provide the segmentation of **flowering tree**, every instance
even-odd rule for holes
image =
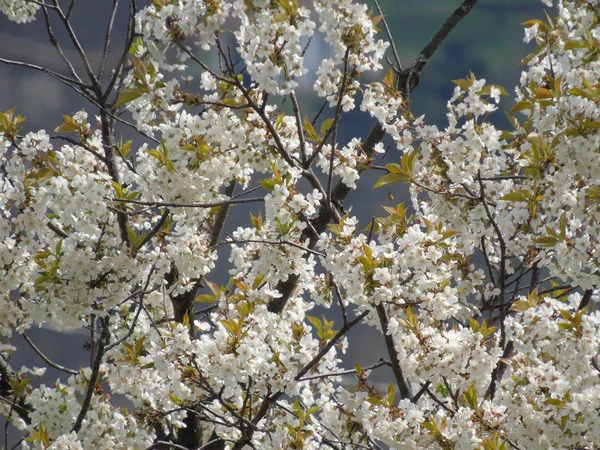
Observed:
[[[596,310],[600,259],[600,9],[594,0],[557,0],[546,21],[526,22],[526,40],[539,44],[529,56],[508,117],[513,129],[503,132],[485,120],[506,90],[471,76],[457,81],[443,130],[413,116],[408,99],[430,57],[477,0],[464,0],[411,65],[404,68],[396,54],[390,70],[382,70],[388,44],[377,36],[387,23],[353,0],[154,0],[142,10],[131,0],[126,43],[113,67],[109,67],[109,46],[118,3],[114,2],[99,69],[89,60],[70,23],[73,1],[0,1],[0,11],[16,22],[28,22],[43,14],[50,39],[65,63],[66,75],[27,62],[0,60],[49,74],[95,105],[95,121],[83,110],[67,116],[52,136],[43,130],[21,134],[24,120],[14,109],[0,113],[1,190],[0,407],[7,421],[23,431],[23,448],[198,449],[436,448],[479,449],[596,448],[600,438],[600,316]],[[43,359],[66,376],[50,386],[31,381],[44,369],[12,368],[10,337],[43,323],[64,331],[87,328],[91,365],[74,370]],[[410,186],[411,204],[385,208],[388,215],[360,224],[343,203],[364,171],[382,169],[376,188],[399,182]],[[317,28],[332,51],[319,65],[313,90],[325,105],[314,118],[302,114],[297,83],[307,73],[304,58]],[[389,356],[374,366],[361,367],[343,359],[348,336],[359,322],[380,330]],[[340,143],[337,131],[347,112],[358,107],[375,122],[368,136]],[[259,208],[231,236],[221,234],[233,207],[250,202]],[[50,19],[59,21],[77,52],[81,70],[65,56]],[[387,390],[378,390],[368,375],[384,365],[395,375]],[[223,257],[231,263],[229,283],[218,285],[211,271]],[[123,142],[116,139],[117,126],[134,128],[140,138]],[[310,315],[316,304],[339,313],[339,321]],[[377,166],[386,139],[394,144],[385,167]],[[201,73],[199,83],[186,76],[187,67]],[[127,397],[129,408],[117,407],[118,395]],[[380,82],[367,82],[367,75],[377,71]]]

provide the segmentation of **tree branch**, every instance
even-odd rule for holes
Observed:
[[[110,42],[112,37],[112,32],[115,18],[119,3],[119,0],[113,0],[113,4],[109,18],[104,43],[103,52],[99,69],[98,74],[98,79],[99,83],[102,83],[105,67],[108,58],[110,46]]]
[[[60,371],[67,373],[71,375],[78,375],[78,371],[65,367],[49,359],[33,342],[26,334],[27,333],[22,333],[22,336],[26,341],[35,353],[45,362],[50,366]]]
[[[410,386],[404,375],[398,358],[398,354],[395,348],[393,337],[389,332],[389,320],[384,305],[380,303],[381,304],[376,305],[376,309],[382,329],[387,351],[390,358],[392,368],[400,394],[402,399],[412,398]]]
[[[250,197],[252,198],[237,199],[233,199],[214,202],[200,203],[190,203],[168,202],[146,201],[130,199],[112,198],[111,200],[115,202],[128,203],[153,207],[192,208],[210,208],[240,204],[264,201],[264,197]]]
[[[96,390],[98,381],[100,377],[100,366],[105,353],[105,349],[110,337],[109,325],[108,320],[104,320],[101,337],[98,344],[98,348],[95,356],[94,363],[82,405],[80,411],[72,428],[72,432],[78,433],[81,428],[82,423],[90,407],[93,395]]]

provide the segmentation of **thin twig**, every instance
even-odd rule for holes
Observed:
[[[82,81],[72,64],[63,51],[61,46],[53,32],[47,8],[43,6],[42,10],[44,14],[46,26],[47,33],[51,43],[54,47],[61,58],[69,70],[71,74],[78,82]],[[52,9],[57,10],[56,6],[53,6]]]
[[[232,199],[215,202],[199,203],[188,203],[168,202],[146,201],[130,199],[112,198],[111,200],[115,202],[136,204],[154,207],[170,207],[177,208],[181,207],[190,208],[210,208],[222,206],[248,203],[255,202],[263,202],[265,197],[251,197],[253,198]]]
[[[278,246],[282,245],[286,245],[297,248],[306,252],[313,254],[317,256],[325,257],[326,255],[323,253],[309,248],[300,244],[287,240],[274,240],[252,239],[231,239],[220,242],[219,245],[231,245],[249,243],[257,243],[261,244]]]
[[[52,0],[58,14],[69,36],[71,41],[75,48],[84,66],[84,68],[96,94],[101,94],[101,88],[95,75],[91,67],[89,60],[72,27],[68,16],[65,15],[59,5],[57,0]]]
[[[319,379],[346,375],[353,374],[357,373],[356,369],[350,369],[341,371],[322,374],[313,375],[301,378],[297,381],[307,381],[315,379]],[[360,370],[363,371],[372,370],[380,367],[387,366],[391,367],[391,363],[388,361],[382,358],[379,362],[368,366],[361,367]]]
[[[119,59],[104,94],[103,93],[102,101],[107,101],[114,87],[121,76],[130,48],[132,44],[135,33],[135,17],[137,10],[136,0],[130,0],[130,4],[129,19],[126,34],[127,38]],[[121,89],[117,89],[117,95]]]
[[[105,36],[103,52],[99,69],[98,74],[98,79],[99,83],[102,83],[106,63],[108,58],[113,28],[117,10],[118,8],[119,0],[113,0],[113,6],[112,6],[108,24]]]
[[[382,18],[382,22],[383,24],[391,46],[393,54],[397,64],[396,70],[399,71],[403,69],[402,64],[397,51],[395,44],[395,40],[394,40],[387,22],[380,6],[378,0],[373,0],[374,3],[377,9],[378,13]]]
[[[293,91],[290,95],[292,102],[294,114],[296,121],[297,130],[300,143],[300,148],[303,166],[306,167],[307,160],[306,147],[306,143],[304,137],[304,133],[302,120],[299,105],[296,96]]]
[[[45,73],[60,81],[65,84],[70,85],[72,84],[77,85],[83,88],[92,88],[82,82],[72,78],[67,77],[49,69],[33,64],[20,61],[11,60],[3,58],[0,58],[0,62],[5,64],[28,68]]]
[[[144,238],[139,244],[136,249],[137,252],[158,233],[166,221],[169,215],[169,211],[167,208],[157,223],[153,228]]]
[[[359,323],[372,311],[369,310],[365,310],[351,321],[341,327],[341,328],[335,335],[318,353],[315,357],[298,372],[294,379],[298,381],[318,363],[329,351],[343,336],[347,334],[349,330]]]
[[[78,371],[70,369],[52,361],[40,350],[26,334],[27,333],[22,333],[22,336],[38,356],[43,360],[50,366],[60,371],[67,373],[71,375],[78,375]]]
[[[76,140],[67,136],[59,135],[50,135],[50,139],[60,139],[82,148],[90,153],[96,157],[100,161],[105,162],[105,157],[99,153],[94,150],[86,144]]]

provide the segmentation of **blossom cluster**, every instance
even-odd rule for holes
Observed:
[[[413,115],[392,71],[379,74],[388,44],[378,37],[377,22],[361,2],[318,0],[156,0],[138,12],[130,59],[111,112],[101,108],[94,124],[83,110],[64,118],[56,133],[75,133],[62,145],[45,129],[21,134],[23,119],[12,110],[0,113],[0,389],[2,414],[27,436],[22,448],[148,448],[181,443],[186,432],[197,432],[196,448],[216,440],[228,449],[411,448],[592,448],[600,439],[599,345],[600,315],[591,308],[598,297],[600,230],[600,114],[599,10],[591,2],[558,0],[554,20],[526,22],[525,40],[539,45],[528,58],[508,116],[512,130],[500,130],[489,121],[506,89],[472,76],[456,81],[443,129]],[[336,202],[335,194],[353,189],[384,148],[384,144],[363,142],[359,136],[338,143],[338,127],[360,94],[360,111],[371,116],[393,145],[377,187],[401,181],[410,185],[410,204],[384,208],[389,215],[365,222]],[[67,371],[68,379],[32,381],[43,369],[10,369],[11,337],[40,325],[66,331],[85,328],[90,334],[90,366]],[[314,94],[326,99],[325,119],[303,117],[299,78],[308,73],[305,57],[318,30],[331,52],[315,71]],[[348,363],[349,337],[358,323],[380,332],[389,357],[370,369]],[[0,1],[0,11],[15,21],[29,21],[40,3]],[[115,119],[123,120],[142,134],[140,141],[115,141]],[[386,389],[370,381],[371,370],[391,365],[394,378]],[[234,226],[223,224],[244,203],[251,205]],[[129,408],[119,407],[118,397],[126,397]],[[279,312],[272,307],[277,300],[286,302]]]
[[[35,20],[35,15],[40,6],[38,3],[25,0],[2,0],[0,3],[0,12],[10,20],[17,23],[27,23]]]

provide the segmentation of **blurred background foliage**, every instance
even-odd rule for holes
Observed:
[[[445,117],[445,107],[454,87],[450,80],[466,77],[471,70],[478,78],[484,78],[490,83],[502,85],[512,94],[512,89],[518,80],[521,69],[519,62],[528,51],[522,42],[523,34],[522,22],[534,18],[544,18],[543,6],[540,0],[480,0],[466,18],[455,28],[432,58],[422,74],[420,84],[413,96],[413,112],[417,115],[426,114],[430,121],[442,125]],[[380,5],[386,17],[401,59],[404,65],[410,64],[451,13],[460,5],[461,1],[439,0],[380,0]]]

